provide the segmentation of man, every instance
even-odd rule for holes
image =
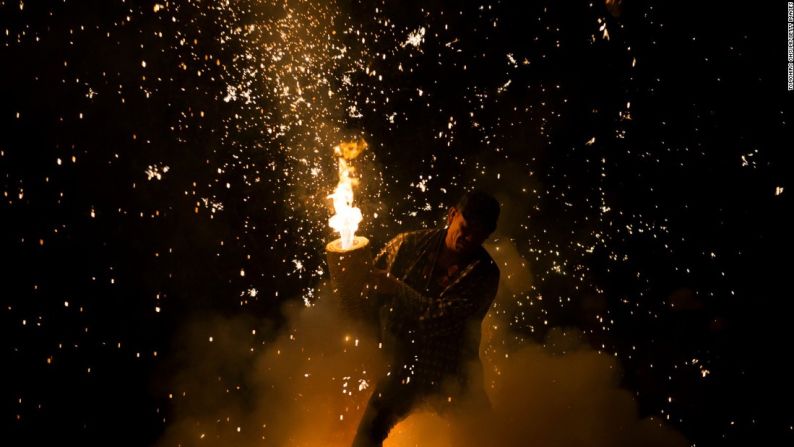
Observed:
[[[481,191],[473,191],[465,194],[448,212],[446,229],[421,230],[399,234],[376,256],[370,286],[376,290],[375,300],[380,306],[382,335],[385,344],[394,354],[390,372],[376,385],[357,431],[353,447],[381,446],[391,428],[420,403],[435,401],[445,406],[457,403],[467,391],[484,405],[488,404],[480,376],[472,377],[468,372],[481,370],[479,359],[480,324],[495,297],[499,281],[499,268],[481,245],[495,229],[500,210],[499,203],[490,195]]]

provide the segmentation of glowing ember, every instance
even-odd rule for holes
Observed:
[[[353,206],[353,187],[358,181],[354,176],[354,169],[348,162],[358,156],[367,146],[365,140],[361,139],[353,142],[344,142],[335,147],[335,153],[338,157],[339,181],[333,194],[327,196],[333,199],[335,213],[329,220],[329,225],[340,234],[342,248],[346,250],[352,248],[358,226],[362,219],[362,214],[359,208]]]

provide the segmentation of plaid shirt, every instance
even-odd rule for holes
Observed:
[[[446,272],[439,272],[436,262],[443,246],[446,231],[442,228],[401,233],[390,241],[374,259],[375,267],[384,269],[401,281],[402,285],[396,294],[382,296],[381,320],[384,340],[392,345],[396,353],[396,370],[391,370],[402,380],[415,381],[419,384],[432,387],[440,385],[443,379],[451,376],[465,380],[465,366],[468,361],[479,361],[480,324],[495,297],[499,281],[499,269],[488,253],[481,246],[466,265],[455,266]]]

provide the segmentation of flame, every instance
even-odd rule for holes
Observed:
[[[359,208],[353,206],[353,186],[357,184],[357,179],[353,176],[354,169],[349,162],[360,154],[368,146],[362,138],[357,141],[343,142],[334,148],[338,157],[339,181],[333,194],[327,196],[332,199],[335,213],[329,220],[329,225],[340,234],[342,249],[350,249],[353,245],[356,231],[362,219],[362,214]]]

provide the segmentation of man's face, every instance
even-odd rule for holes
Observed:
[[[482,245],[490,234],[487,230],[480,225],[466,220],[462,213],[458,212],[456,208],[452,207],[449,211],[447,220],[448,226],[445,241],[447,249],[458,255],[468,255],[473,253],[475,249]]]

